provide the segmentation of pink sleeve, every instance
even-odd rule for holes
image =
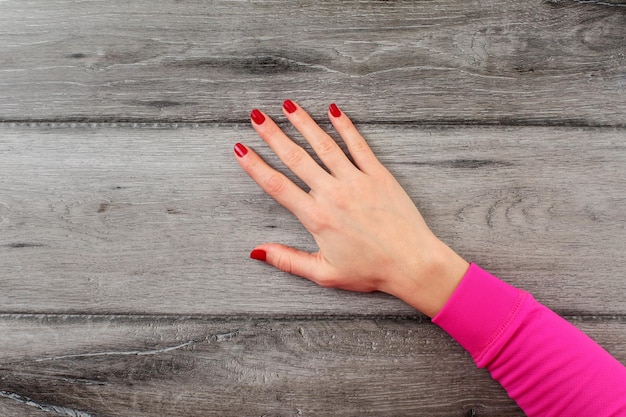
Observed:
[[[461,344],[472,356],[478,366],[487,368],[494,379],[500,383],[528,416],[626,416],[626,368],[585,334],[546,307],[537,302],[531,295],[507,284],[472,264],[449,301],[433,320]]]

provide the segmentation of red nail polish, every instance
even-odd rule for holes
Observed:
[[[246,155],[248,151],[246,147],[240,143],[238,143],[234,146],[234,151],[235,153],[238,157],[242,157]]]
[[[288,113],[292,113],[296,111],[297,107],[296,106],[291,100],[288,99],[283,102],[283,107]]]
[[[258,249],[254,249],[250,254],[250,258],[253,259],[265,262],[266,260],[266,253],[264,250]]]
[[[253,111],[252,109],[251,115],[250,115],[255,124],[260,125],[265,121],[265,117],[259,110],[255,109]]]
[[[333,117],[340,117],[342,113],[341,112],[335,103],[331,103],[329,107],[330,112]]]

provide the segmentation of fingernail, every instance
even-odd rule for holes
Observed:
[[[250,258],[253,259],[266,262],[266,253],[264,250],[258,249],[254,249],[250,254]]]
[[[340,117],[342,113],[341,112],[335,103],[331,103],[329,107],[330,112],[333,117]]]
[[[283,108],[290,114],[296,111],[297,107],[296,106],[291,100],[288,99],[283,102]]]
[[[265,117],[259,110],[255,109],[253,111],[252,109],[251,115],[250,115],[255,124],[260,125],[265,121]]]
[[[248,151],[246,147],[240,143],[238,143],[234,146],[234,151],[235,153],[238,157],[242,157],[246,155]]]

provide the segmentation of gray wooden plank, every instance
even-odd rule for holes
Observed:
[[[46,411],[42,410],[40,406],[24,398],[6,393],[7,394],[0,393],[0,415],[4,416],[19,417],[50,417],[50,414]],[[6,398],[3,396],[6,395]]]
[[[317,320],[212,320],[178,317],[48,316],[6,316],[0,317],[0,372],[0,390],[32,401],[44,407],[59,407],[92,416],[239,416],[243,415],[450,416],[466,416],[472,409],[480,416],[522,416],[521,412],[486,371],[477,369],[469,356],[445,333],[427,321],[383,319]],[[573,323],[592,336],[620,361],[626,362],[626,323],[622,320],[577,320]]]
[[[453,0],[421,1],[307,1],[287,2],[267,1],[249,2],[185,0],[176,2],[103,0],[68,3],[64,0],[0,1],[0,118],[5,121],[30,119],[206,121],[243,120],[252,106],[268,107],[290,97],[321,111],[330,99],[354,110],[362,121],[418,121],[467,123],[622,125],[626,124],[626,54],[626,9],[618,2],[611,7],[603,2],[505,1],[460,2]]]
[[[0,353],[0,390],[44,407],[60,407],[90,416],[149,416],[332,415],[363,416],[395,415],[466,416],[470,409],[483,416],[519,416],[523,415],[485,371],[476,369],[468,355],[435,325],[406,320],[244,320],[223,321],[174,318],[92,317],[5,317],[1,321],[0,341],[4,347]],[[587,327],[624,360],[626,351],[620,338],[626,336],[623,322],[602,322]]]
[[[248,125],[135,125],[4,125],[0,127],[0,309],[5,312],[54,312],[239,315],[415,314],[411,308],[383,294],[357,294],[321,288],[303,279],[294,278],[247,258],[250,249],[262,241],[277,241],[314,251],[314,242],[293,216],[268,197],[240,170],[231,149],[238,140],[256,148],[272,165],[281,166]],[[626,281],[621,260],[624,254],[626,142],[624,129],[512,127],[435,128],[368,124],[361,129],[378,155],[404,185],[435,232],[463,256],[513,284],[526,289],[555,310],[569,314],[625,314]]]

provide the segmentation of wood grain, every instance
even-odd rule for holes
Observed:
[[[479,416],[520,416],[524,415],[485,370],[476,369],[468,354],[437,327],[427,322],[388,319],[308,320],[211,320],[179,317],[65,316],[10,316],[0,318],[0,373],[0,406],[27,407],[18,400],[29,398],[33,409],[54,407],[75,412],[77,416],[196,416],[253,415],[316,416],[344,415],[349,416],[467,416],[472,409]],[[573,321],[577,325],[594,337],[619,360],[626,363],[626,323],[619,321]]]
[[[247,143],[278,169],[283,167],[248,126],[248,111],[256,106],[276,116],[283,98],[296,99],[326,124],[326,105],[334,100],[355,119],[379,157],[408,191],[435,232],[461,254],[513,284],[526,289],[599,342],[626,365],[626,282],[622,259],[626,249],[626,4],[621,0],[596,1],[554,0],[460,2],[453,0],[413,1],[237,1],[229,0],[125,1],[0,0],[0,416],[22,417],[185,416],[520,416],[524,415],[486,371],[475,368],[468,354],[443,332],[406,305],[383,294],[357,294],[325,289],[248,259],[248,251],[261,241],[278,241],[312,251],[315,243],[294,217],[265,194],[238,167],[231,148],[235,142]]]
[[[29,403],[29,400],[7,393],[0,392],[0,415],[15,417],[50,417],[49,412],[42,410],[42,407],[33,403]]]
[[[360,120],[378,122],[472,123],[624,126],[626,110],[626,8],[622,2],[528,1],[502,1],[460,2],[453,0],[421,1],[312,1],[274,2],[264,1],[188,0],[175,2],[102,0],[71,3],[70,8],[65,0],[0,1],[0,120],[147,121],[244,121],[250,108],[275,106],[288,96],[320,112],[332,99],[353,110]]]
[[[232,152],[233,143],[244,142],[258,150],[272,165],[282,167],[248,125],[109,125],[49,124],[28,126],[4,124],[0,129],[0,286],[0,305],[3,312],[48,313],[183,314],[223,316],[362,315],[416,315],[408,306],[383,294],[358,294],[320,288],[310,282],[275,271],[271,267],[246,259],[251,248],[262,241],[278,241],[312,251],[316,245],[297,220],[270,198],[240,170]],[[414,127],[403,125],[363,125],[362,130],[383,163],[389,167],[416,202],[433,230],[463,256],[510,282],[533,293],[541,301],[563,314],[623,315],[626,286],[621,259],[626,248],[625,225],[626,132],[622,129],[511,127]]]

